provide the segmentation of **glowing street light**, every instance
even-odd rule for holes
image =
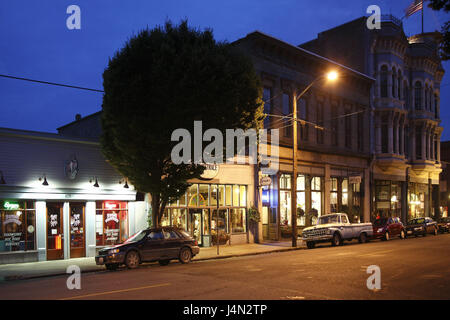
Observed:
[[[331,81],[335,81],[338,77],[338,73],[335,71],[330,71],[327,75],[327,79]]]

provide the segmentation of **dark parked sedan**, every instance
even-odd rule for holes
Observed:
[[[438,234],[438,230],[437,223],[432,219],[428,217],[424,217],[420,218],[417,218],[410,220],[406,226],[406,235],[409,236],[415,235],[416,237],[419,235],[425,236],[428,234],[432,234],[436,235]]]
[[[124,263],[128,268],[133,269],[143,262],[159,261],[160,265],[167,265],[172,259],[177,259],[182,263],[189,263],[193,257],[199,253],[199,249],[197,241],[191,237],[188,233],[181,229],[170,227],[165,227],[161,228],[147,229],[139,232],[120,244],[100,250],[98,256],[95,257],[97,265],[105,265],[108,270],[113,270]]]
[[[373,223],[373,238],[377,239],[388,240],[395,236],[399,236],[403,240],[406,236],[405,229],[402,223],[398,217],[391,217],[387,218],[382,218],[376,219]]]
[[[450,217],[443,217],[439,219],[437,224],[439,232],[443,233],[446,232],[450,232]]]

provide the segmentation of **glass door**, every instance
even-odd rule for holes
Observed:
[[[84,223],[85,217],[85,205],[82,203],[70,203],[70,258],[85,257],[85,227]]]
[[[64,246],[63,223],[63,203],[47,203],[47,260],[53,260],[64,259]]]

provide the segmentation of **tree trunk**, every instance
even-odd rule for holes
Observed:
[[[151,193],[151,197],[152,217],[152,227],[158,227],[160,223],[159,212],[160,214],[160,199],[159,194],[155,194]]]

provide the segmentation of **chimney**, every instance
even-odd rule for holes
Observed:
[[[82,117],[81,114],[76,114],[75,119],[77,121],[81,120]]]

